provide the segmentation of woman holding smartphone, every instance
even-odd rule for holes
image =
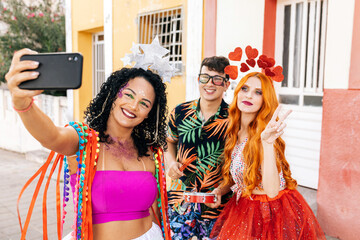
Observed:
[[[33,97],[41,93],[41,90],[23,90],[18,87],[19,83],[36,78],[38,74],[36,70],[38,63],[31,61],[20,61],[21,56],[36,53],[28,49],[22,49],[14,54],[11,66],[6,76],[7,84],[11,93],[14,108],[18,113],[27,130],[46,148],[66,156],[76,155],[76,162],[66,161],[65,166],[65,182],[70,179],[74,188],[75,212],[73,239],[140,239],[169,239],[166,210],[167,204],[165,185],[162,164],[162,148],[166,148],[166,100],[165,85],[158,74],[139,68],[124,68],[113,73],[102,86],[100,92],[91,102],[85,112],[85,119],[87,123],[71,123],[66,127],[58,127],[34,104]],[[66,191],[64,201],[68,200]],[[68,171],[74,174],[69,177]]]

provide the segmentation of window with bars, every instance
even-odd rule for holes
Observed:
[[[182,7],[178,7],[170,9],[157,11],[149,13],[139,14],[138,19],[139,43],[143,44],[147,44],[151,43],[153,39],[156,35],[159,37],[159,41],[162,47],[164,47],[170,50],[169,56],[170,61],[179,72],[178,73],[182,71],[182,34],[183,28],[182,11]]]
[[[93,96],[96,96],[100,90],[101,85],[102,85],[105,80],[105,76],[104,51],[104,33],[95,33],[97,34],[93,34]]]
[[[322,106],[323,87],[324,75],[324,60],[327,10],[327,0],[280,0],[278,3],[278,13],[279,19],[277,23],[278,33],[281,36],[277,38],[277,46],[281,51],[279,58],[282,60],[284,79],[278,92],[280,101],[285,104],[292,104],[302,106]]]

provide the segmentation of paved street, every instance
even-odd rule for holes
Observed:
[[[26,182],[36,171],[42,165],[34,161],[26,160],[24,155],[0,149],[0,207],[0,240],[16,240],[20,239],[20,230],[16,207],[17,199],[21,189]],[[42,200],[43,190],[40,190],[37,202],[34,209],[31,220],[26,239],[29,240],[42,239]],[[55,189],[55,179],[52,179],[48,192],[47,204],[48,212],[48,231],[50,240],[57,239],[56,228]],[[23,194],[20,204],[20,210],[22,221],[23,222],[34,191],[35,184],[32,184]],[[303,195],[315,213],[316,213],[316,192],[315,190],[299,187],[299,190]],[[67,233],[71,231],[72,215],[68,213],[64,227],[64,232]],[[73,207],[71,203],[67,207],[67,212],[71,213]],[[327,237],[328,240],[334,240],[337,238]]]
[[[0,149],[0,190],[1,194],[0,199],[0,240],[16,240],[20,239],[20,230],[16,207],[17,199],[21,189],[26,182],[37,170],[42,164],[26,160],[24,155]],[[43,190],[41,189],[39,193],[38,199],[33,212],[26,237],[27,240],[42,239],[42,200]],[[47,204],[48,220],[48,227],[49,239],[57,239],[56,221],[55,182],[52,178],[48,192]],[[29,206],[34,190],[36,184],[31,184],[22,196],[19,209],[20,209],[21,217],[23,224],[26,218],[26,213]],[[64,232],[67,233],[71,231],[72,216],[67,216],[64,228]],[[70,214],[72,211],[73,205],[69,204],[66,208]],[[46,181],[47,177],[43,180]]]

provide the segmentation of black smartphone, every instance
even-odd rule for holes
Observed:
[[[22,89],[33,90],[57,90],[76,89],[81,86],[82,78],[82,74],[83,58],[80,53],[46,53],[42,54],[23,55],[20,60],[30,60],[39,62],[39,68],[32,70],[26,70],[29,71],[35,71],[39,72],[38,78],[24,82],[22,82],[18,87]]]

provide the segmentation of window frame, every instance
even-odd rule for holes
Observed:
[[[276,90],[278,95],[290,95],[299,96],[298,104],[292,104],[301,107],[314,106],[310,105],[304,105],[304,98],[307,96],[314,96],[323,97],[324,69],[325,54],[326,38],[327,8],[327,0],[278,0],[277,3],[276,42],[275,59],[284,67],[283,58],[284,40],[285,6],[291,5],[289,40],[289,50],[288,63],[293,63],[293,64],[288,64],[288,76],[292,76],[292,77],[283,76],[288,79],[288,86],[286,87],[282,86],[282,83],[275,83]],[[293,87],[294,80],[293,76],[294,65],[295,42],[296,28],[296,5],[303,2],[301,21],[301,43],[300,60],[299,87]],[[323,2],[322,15],[320,20],[320,13],[321,7],[317,7],[315,12],[314,5],[320,6],[321,2]],[[310,81],[305,81],[305,77],[307,80],[312,78],[312,82],[309,84]],[[306,57],[312,55],[312,59],[306,59]],[[309,27],[308,24],[308,14],[314,17],[309,17]],[[319,41],[321,42],[320,49],[319,48]],[[310,12],[308,7],[310,3]],[[308,41],[309,39],[313,39],[313,41]],[[308,60],[314,60],[309,63]],[[322,103],[321,106],[316,106],[314,107],[322,107]],[[309,43],[308,47],[305,45]],[[317,52],[320,54],[315,54]]]
[[[97,95],[100,90],[101,86],[106,79],[105,78],[105,50],[104,46],[105,44],[104,37],[105,37],[104,32],[97,32],[99,33],[94,33],[92,36],[92,50],[93,48],[92,55],[93,75],[93,98]],[[102,54],[103,56],[99,58],[99,50],[100,52],[102,47]],[[103,40],[98,40],[101,35],[103,36]],[[102,73],[103,73],[101,80],[98,75]],[[102,63],[103,67],[101,70],[99,67]]]
[[[139,14],[137,19],[138,27],[138,43],[143,44],[150,44],[154,37],[157,35],[159,38],[160,45],[170,50],[170,54],[166,55],[170,57],[170,62],[178,71],[174,74],[179,76],[183,71],[183,50],[184,52],[183,43],[183,6],[153,11]],[[167,39],[168,34],[170,40],[164,42],[162,38]],[[177,42],[177,33],[179,35],[179,39]],[[170,24],[170,29],[168,30],[169,26],[167,25]],[[177,25],[179,21],[179,27]]]

